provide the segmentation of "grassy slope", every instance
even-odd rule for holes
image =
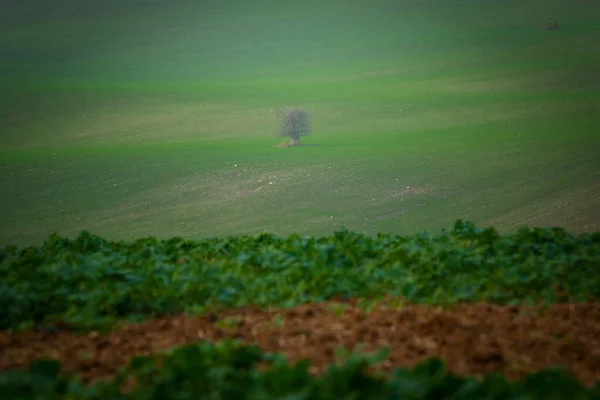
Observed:
[[[520,225],[559,225],[574,231],[598,230],[600,223],[600,140],[596,132],[600,105],[598,6],[590,1],[483,2],[479,1],[305,1],[301,2],[239,1],[115,2],[67,1],[37,5],[38,16],[27,10],[36,0],[13,6],[0,22],[0,129],[2,133],[0,171],[3,193],[0,203],[0,244],[39,242],[54,230],[71,236],[84,228],[110,238],[222,235],[270,231],[281,233],[326,234],[341,226],[369,233],[384,231],[404,233],[448,227],[457,217],[511,231]],[[277,150],[272,109],[284,104],[301,105],[314,114],[314,136],[304,140],[313,147]],[[549,14],[561,21],[561,31],[543,33],[538,29]]]

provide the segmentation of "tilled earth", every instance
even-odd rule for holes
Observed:
[[[83,336],[60,330],[54,333],[29,331],[16,333],[0,332],[0,371],[25,366],[37,358],[50,357],[60,360],[67,370],[78,373],[87,382],[110,377],[134,355],[146,355],[172,347],[204,340],[215,341],[225,337],[233,337],[258,345],[265,351],[284,352],[292,362],[307,358],[313,359],[311,373],[320,374],[326,365],[335,362],[334,349],[340,345],[351,351],[358,343],[364,343],[366,351],[373,351],[383,346],[391,346],[390,357],[380,366],[385,372],[398,367],[408,367],[435,356],[441,357],[450,370],[462,376],[479,376],[496,371],[503,373],[508,379],[516,379],[550,366],[562,366],[570,370],[587,386],[600,380],[600,304],[558,304],[547,308],[516,306],[511,307],[488,304],[462,304],[446,309],[421,305],[406,305],[401,308],[380,305],[369,312],[362,311],[353,300],[303,305],[292,309],[276,309],[264,311],[251,307],[225,311],[200,317],[174,316],[148,320],[142,323],[125,325],[106,334],[92,332]]]

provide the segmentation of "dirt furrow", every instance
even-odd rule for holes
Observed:
[[[53,332],[0,332],[0,370],[21,367],[40,357],[51,357],[60,360],[67,370],[78,373],[88,382],[111,376],[134,355],[147,354],[201,340],[215,341],[225,337],[234,337],[260,346],[264,351],[284,352],[293,362],[307,357],[313,360],[311,372],[320,373],[326,365],[335,361],[334,351],[339,345],[351,349],[363,342],[366,351],[373,351],[382,346],[391,346],[390,358],[380,366],[385,371],[398,367],[407,367],[434,356],[442,357],[449,369],[462,376],[478,376],[496,371],[503,373],[508,379],[515,379],[549,366],[563,366],[570,370],[583,382],[588,385],[600,380],[600,304],[557,304],[544,309],[539,307],[507,307],[490,304],[464,304],[445,309],[420,305],[406,305],[400,308],[383,303],[369,312],[362,311],[353,300],[304,305],[294,308],[262,311],[253,306],[196,317],[178,315],[154,319],[117,328],[106,334],[93,332],[80,337],[65,330]]]

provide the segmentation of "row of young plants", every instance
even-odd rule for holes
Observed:
[[[283,307],[341,297],[355,297],[374,301],[391,296],[401,297],[408,302],[448,305],[459,302],[491,301],[503,304],[526,302],[595,301],[600,296],[600,233],[571,234],[560,228],[523,228],[514,234],[500,235],[492,228],[478,229],[472,223],[458,220],[452,228],[437,235],[422,233],[410,236],[383,234],[371,236],[345,230],[323,237],[291,235],[283,238],[269,233],[252,236],[212,237],[197,241],[175,238],[160,240],[152,236],[131,242],[110,241],[85,231],[71,239],[54,234],[42,245],[23,248],[8,246],[0,249],[0,329],[21,329],[37,324],[63,323],[75,330],[83,330],[109,328],[116,320],[135,320],[172,313],[201,313],[221,307],[240,307],[248,304]]]
[[[593,388],[585,388],[572,376],[556,369],[548,369],[528,376],[519,381],[508,382],[500,374],[492,374],[480,379],[459,377],[447,371],[441,359],[430,359],[410,369],[397,369],[387,376],[367,372],[366,368],[374,365],[386,358],[386,349],[368,357],[357,350],[344,360],[330,366],[322,376],[314,376],[309,373],[309,360],[291,364],[281,354],[264,354],[258,347],[245,345],[228,340],[214,344],[195,344],[175,349],[168,353],[134,358],[114,379],[85,385],[75,377],[61,372],[61,365],[55,360],[41,360],[30,366],[28,370],[15,370],[0,374],[0,393],[12,400],[50,400],[67,399],[71,400],[172,399],[292,400],[387,399],[450,399],[454,400],[509,399],[570,399],[600,399],[600,382]]]

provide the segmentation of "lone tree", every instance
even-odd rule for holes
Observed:
[[[546,23],[542,28],[542,30],[556,30],[560,29],[559,24],[557,20],[553,20],[552,17],[549,17],[549,19]]]
[[[305,110],[297,108],[283,107],[279,109],[278,116],[279,121],[278,128],[278,134],[283,137],[290,136],[290,146],[296,146],[300,144],[300,136],[308,135],[311,131],[310,126],[310,116]]]

